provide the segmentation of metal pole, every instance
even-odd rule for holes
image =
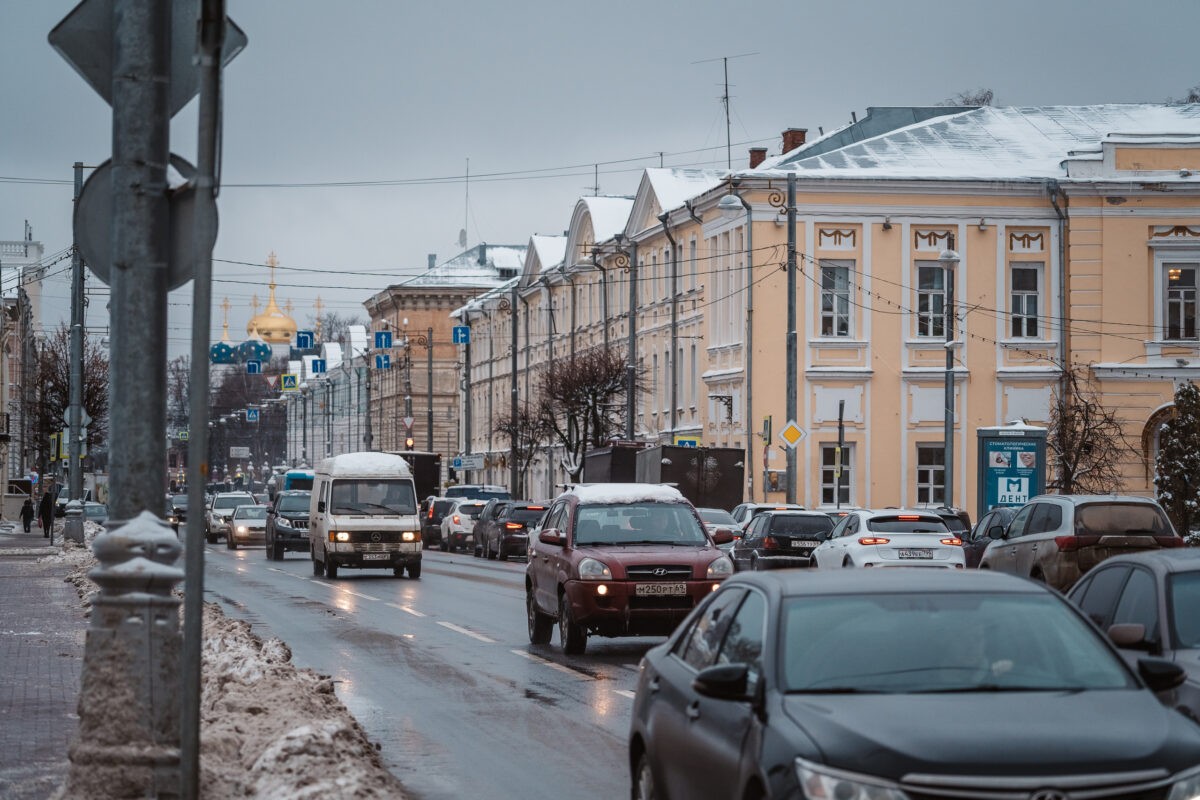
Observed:
[[[463,321],[468,327],[468,335],[464,353],[464,407],[462,452],[468,454],[472,452],[472,416],[471,355],[472,347],[471,340],[473,331],[469,330],[470,320],[469,313],[463,312]],[[463,481],[462,475],[459,481]]]
[[[83,476],[81,466],[82,443],[83,377],[84,293],[84,276],[78,248],[72,248],[72,269],[70,359],[69,456],[69,499],[82,501],[83,497]],[[77,204],[82,190],[83,178],[83,162],[74,162],[74,199]]]
[[[220,120],[220,65],[225,26],[224,0],[202,0],[198,44],[200,86],[198,127],[197,190],[195,232],[198,245],[194,267],[193,298],[193,328],[189,388],[188,507],[203,509],[206,486],[209,480],[209,416],[208,399],[210,382],[208,352],[211,323],[211,300],[212,243],[216,236],[215,198],[218,189],[215,176]],[[204,583],[203,514],[189,513],[185,529],[185,569],[184,636],[182,652],[180,793],[183,800],[199,800],[199,751],[202,618]]]
[[[678,311],[678,302],[677,280],[678,276],[677,249],[676,241],[672,235],[669,226],[669,213],[664,212],[659,218],[670,247],[671,278],[670,283],[671,300],[670,351],[670,378],[671,382],[669,391],[670,403],[670,426],[673,437],[677,428],[678,382],[677,333]]]
[[[740,194],[735,194],[746,212],[746,256],[745,273],[747,305],[746,310],[745,337],[745,421],[744,425],[746,433],[746,473],[749,486],[749,502],[755,502],[754,469],[750,466],[754,463],[753,401],[753,283],[753,214],[751,204]],[[770,445],[764,439],[764,448]],[[764,499],[766,485],[764,482]]]
[[[327,377],[325,381],[326,396],[325,401],[325,449],[327,458],[333,456],[332,443],[332,381]]]
[[[371,356],[369,348],[364,351],[364,364],[363,368],[365,391],[365,405],[366,407],[364,440],[366,451],[373,451],[372,413],[371,402]]]
[[[797,408],[797,332],[796,285],[797,281],[796,242],[796,172],[789,172],[787,186],[787,294],[786,385],[786,402],[785,415],[789,421],[796,422]],[[787,452],[787,470],[786,503],[796,503],[797,456],[795,447],[788,447]]]
[[[637,250],[637,243],[630,240],[628,253],[630,282],[629,291],[629,317],[626,374],[626,440],[633,440],[635,434],[636,396],[637,345],[636,340],[637,318],[637,277],[638,273]]]
[[[308,392],[307,387],[301,387],[302,403],[302,436],[301,457],[302,465],[308,467],[307,453],[308,433]]]
[[[433,348],[434,344],[432,327],[427,327],[427,334],[427,448],[428,453],[434,451],[434,441],[433,380]]]
[[[517,286],[514,282],[511,292],[510,308],[511,334],[510,419],[511,425],[511,449],[509,461],[510,473],[510,490],[514,498],[522,496],[521,488],[519,484],[518,454],[519,444],[519,405],[517,373],[518,369],[518,356],[517,349],[518,339]]]
[[[838,424],[838,435],[837,456],[835,480],[835,508],[840,508],[840,501],[845,458],[844,423],[844,413],[845,399],[839,399]]]
[[[951,237],[950,250],[942,254],[941,260],[945,275],[945,318],[944,435],[944,489],[943,506],[954,506],[954,395],[954,288],[956,267],[960,258],[953,251],[953,237]]]

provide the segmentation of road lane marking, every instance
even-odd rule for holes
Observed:
[[[410,607],[388,602],[386,605],[417,617],[425,617],[427,615]]]
[[[379,601],[379,598],[377,598],[360,593],[347,589],[339,587],[333,587],[339,589],[342,593],[349,594],[361,598],[373,601]]]
[[[635,699],[637,695],[633,691],[621,689],[611,690],[616,694],[631,699]]]
[[[597,680],[594,677],[580,672],[552,661],[521,650],[514,649],[509,652],[568,675],[584,680]]]
[[[281,569],[273,567],[268,567],[269,570],[285,575],[302,580],[310,580],[302,575],[297,575]]]
[[[449,622],[443,621],[438,621],[437,624],[459,633],[486,643],[495,643],[496,640]]]

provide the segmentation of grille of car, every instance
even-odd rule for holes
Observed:
[[[385,543],[381,542],[377,543],[369,542],[367,543],[354,543],[354,551],[362,553],[381,552],[385,552]]]
[[[626,573],[629,579],[646,581],[655,580],[670,580],[674,581],[691,579],[693,572],[692,567],[688,565],[638,565],[626,567]]]
[[[309,519],[288,519],[288,523],[295,529],[304,530],[309,527]]]
[[[383,543],[396,543],[402,541],[401,532],[395,531],[349,531],[350,541],[354,543],[372,544]]]
[[[1017,777],[917,775],[908,775],[900,782],[905,794],[911,800],[1022,800],[1026,798],[1057,795],[1066,798],[1086,798],[1090,800],[1165,800],[1170,790],[1170,783],[1165,770],[1148,770],[1141,772],[1116,773],[1107,775]]]

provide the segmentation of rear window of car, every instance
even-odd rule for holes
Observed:
[[[473,504],[469,505],[462,505],[457,508],[455,513],[466,516],[473,519],[477,519],[480,515],[484,506],[483,504]]]
[[[946,525],[948,529],[954,532],[965,532],[969,530],[968,526],[961,518],[956,515],[941,516],[942,521]]]
[[[255,504],[254,498],[248,494],[244,496],[225,496],[216,498],[214,502],[214,508],[219,509],[229,509],[244,505],[251,505]]]
[[[451,500],[437,500],[433,502],[433,512],[434,518],[439,519],[447,513],[455,502]]]
[[[782,515],[773,517],[770,521],[770,532],[786,534],[797,533],[827,533],[833,529],[833,522],[826,516],[795,516]]]
[[[1144,503],[1105,503],[1087,503],[1078,507],[1075,519],[1076,533],[1085,533],[1093,535],[1121,535],[1136,534],[1160,536],[1173,536],[1173,530],[1164,512],[1157,506]]]
[[[541,518],[546,512],[545,507],[533,508],[519,507],[514,509],[507,515],[507,519],[517,522],[535,522]]]
[[[698,514],[705,523],[718,524],[736,525],[736,522],[730,513],[720,509],[697,509]]]
[[[187,508],[188,504],[188,497],[185,493],[180,495],[175,495],[170,499],[173,506],[177,508]]]
[[[891,533],[948,532],[948,529],[943,521],[937,517],[927,517],[916,515],[895,515],[884,517],[878,517],[867,520],[866,529],[873,532],[884,532]]]

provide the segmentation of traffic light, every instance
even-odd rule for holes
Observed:
[[[414,439],[411,435],[406,438],[405,443],[405,448],[410,451],[414,449]]]

